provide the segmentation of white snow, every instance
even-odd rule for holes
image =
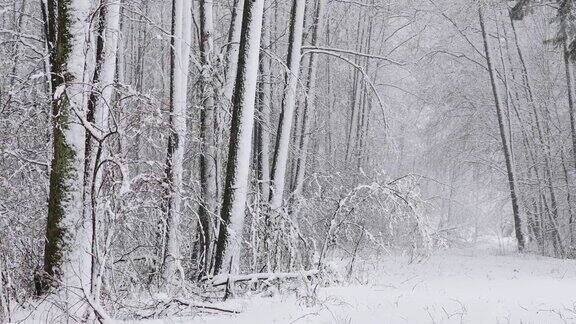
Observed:
[[[54,92],[53,99],[56,100],[60,99],[60,98],[64,92],[66,88],[66,84],[62,83],[64,84],[61,84],[56,88]]]
[[[239,315],[210,315],[189,318],[149,321],[142,323],[200,323],[213,324],[236,323],[471,323],[576,323],[576,261],[555,259],[527,254],[522,255],[515,252],[511,243],[503,248],[489,242],[480,247],[442,251],[424,260],[409,263],[408,256],[389,256],[358,263],[358,275],[352,277],[352,283],[336,285],[318,289],[318,295],[314,305],[307,304],[302,292],[266,297],[257,296],[229,301],[218,306],[226,308],[243,310]]]

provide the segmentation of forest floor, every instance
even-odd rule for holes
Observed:
[[[227,308],[240,309],[242,313],[235,315],[205,315],[176,319],[147,321],[139,323],[204,323],[208,324],[241,323],[333,323],[337,324],[352,323],[576,323],[576,260],[562,260],[513,252],[511,245],[482,244],[474,247],[449,250],[438,252],[419,262],[410,262],[409,258],[390,256],[357,264],[357,273],[348,284],[336,284],[326,287],[319,287],[313,304],[295,292],[280,294],[270,297],[254,296],[230,300],[218,305]]]

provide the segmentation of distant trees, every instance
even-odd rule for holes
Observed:
[[[532,130],[523,130],[526,150],[531,151],[529,155],[533,166],[528,168],[528,177],[537,179],[537,192],[532,191],[530,187],[524,189],[524,195],[530,198],[525,207],[528,214],[528,231],[541,253],[552,253],[558,256],[574,255],[573,239],[574,235],[572,190],[574,186],[573,179],[568,170],[573,169],[572,162],[576,161],[576,138],[574,118],[574,109],[573,66],[572,61],[574,49],[575,31],[573,21],[574,9],[571,1],[558,1],[558,5],[552,13],[554,16],[553,23],[556,34],[552,39],[542,39],[543,43],[555,45],[560,52],[559,67],[564,76],[564,98],[567,108],[564,112],[558,110],[557,105],[550,107],[550,102],[539,102],[533,93],[540,91],[531,81],[531,77],[515,28],[515,21],[525,19],[531,12],[535,15],[549,14],[550,11],[536,9],[535,4],[529,0],[517,1],[510,11],[510,19],[522,72],[522,77],[528,104],[532,110]],[[562,127],[561,116],[567,114],[569,124],[569,139],[568,148],[563,148],[564,144],[559,144],[556,136],[562,136]],[[561,129],[556,135],[553,128]],[[571,155],[564,150],[572,151]]]

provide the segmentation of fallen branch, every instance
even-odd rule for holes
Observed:
[[[242,275],[218,275],[213,278],[210,283],[214,286],[218,286],[226,284],[230,282],[255,281],[260,280],[293,279],[303,277],[309,277],[314,276],[318,274],[318,270],[308,270],[310,271],[292,272],[270,273],[258,273]]]
[[[173,302],[177,303],[180,305],[189,307],[194,308],[216,311],[233,314],[238,314],[241,312],[238,310],[221,308],[219,307],[213,306],[206,304],[202,304],[185,300],[180,298],[173,298]]]

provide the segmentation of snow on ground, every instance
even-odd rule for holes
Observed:
[[[527,254],[517,254],[510,248],[497,248],[492,244],[483,244],[481,248],[453,249],[437,253],[420,262],[409,263],[409,258],[390,256],[374,261],[358,264],[359,275],[354,277],[351,284],[319,288],[316,303],[307,307],[304,297],[297,297],[295,293],[266,297],[252,297],[233,300],[219,306],[240,309],[243,313],[236,315],[205,315],[194,318],[149,321],[144,323],[203,323],[207,324],[242,323],[334,323],[338,324],[351,323],[576,323],[576,261],[555,259]]]

